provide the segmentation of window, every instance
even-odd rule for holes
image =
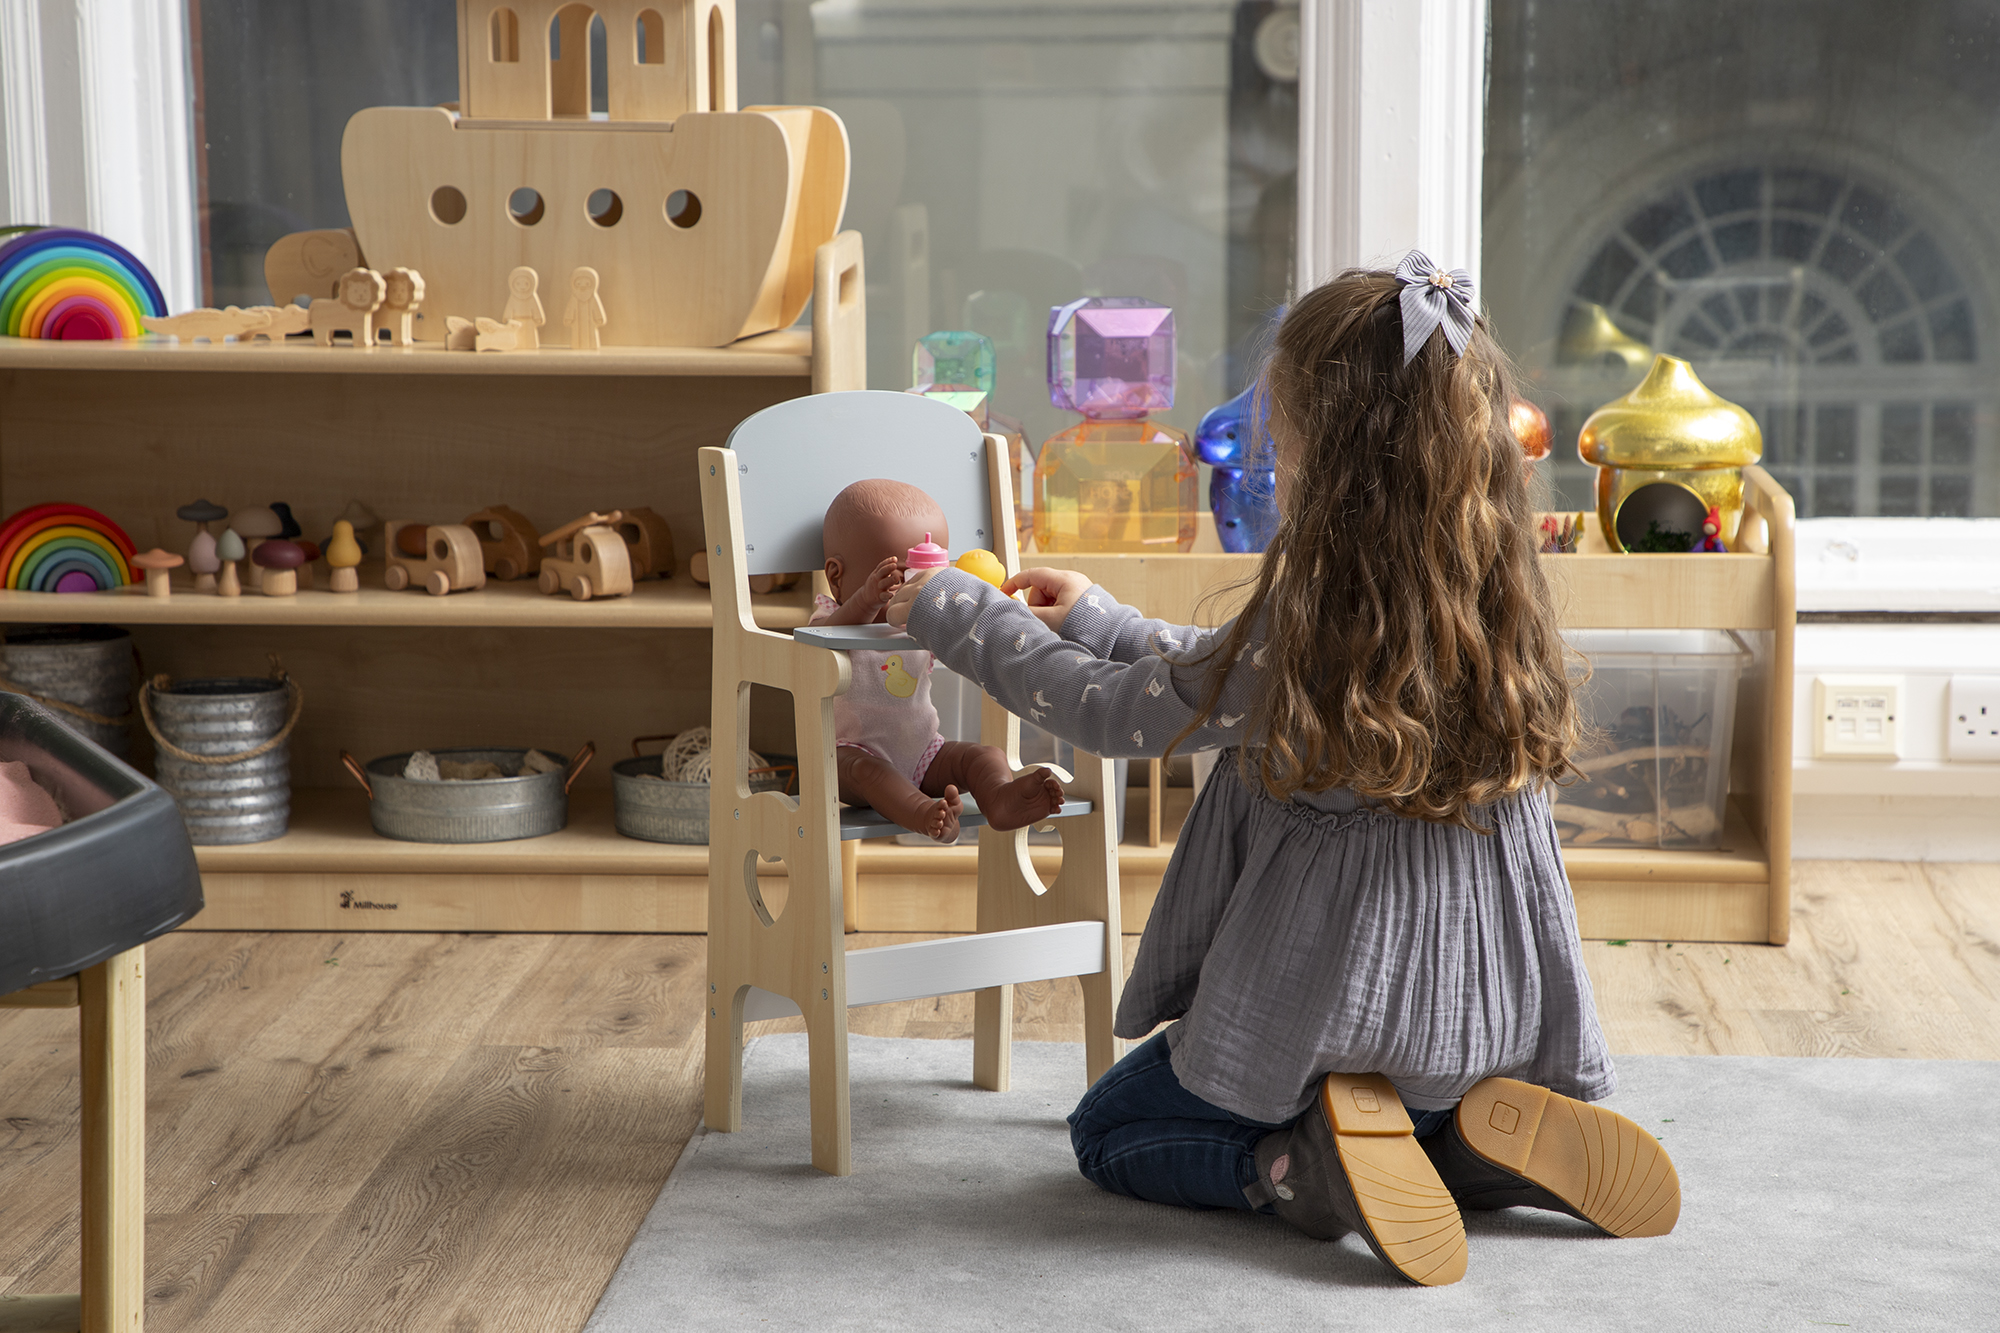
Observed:
[[[1585,415],[1634,384],[1656,349],[1691,361],[1710,388],[1752,410],[1764,432],[1765,466],[1794,494],[1801,517],[2000,515],[2000,446],[1994,434],[1994,297],[1982,255],[1992,252],[1989,189],[1963,166],[1980,155],[1974,130],[2000,108],[2000,50],[1991,37],[1994,5],[1918,6],[1894,16],[1864,7],[1741,6],[1707,0],[1672,7],[1570,0],[1494,0],[1486,167],[1485,288],[1501,332],[1562,441],[1552,474],[1562,504],[1587,508],[1591,475],[1572,447]]]
[[[495,63],[519,63],[519,26],[518,17],[512,9],[503,7],[492,11],[491,23],[490,60]]]

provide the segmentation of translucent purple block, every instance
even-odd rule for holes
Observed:
[[[1048,379],[1051,404],[1096,419],[1136,418],[1174,406],[1175,333],[1173,309],[1136,297],[1091,297],[1052,309],[1047,340]]]
[[[973,390],[991,395],[994,388],[996,360],[992,341],[980,333],[969,331],[937,331],[924,336],[916,345],[913,357],[913,386],[920,389],[934,387]]]

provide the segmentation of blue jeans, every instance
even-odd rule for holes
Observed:
[[[1259,1138],[1297,1122],[1267,1123],[1234,1114],[1187,1091],[1173,1074],[1165,1031],[1132,1050],[1088,1090],[1068,1119],[1081,1175],[1109,1192],[1194,1209],[1230,1208],[1252,1210],[1242,1191],[1256,1179],[1254,1148]],[[1417,1138],[1426,1137],[1444,1126],[1450,1110],[1411,1112]]]

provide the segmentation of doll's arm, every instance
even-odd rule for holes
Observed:
[[[893,556],[887,558],[872,571],[851,596],[823,620],[814,620],[818,624],[843,625],[872,624],[888,602],[902,579],[898,563]]]

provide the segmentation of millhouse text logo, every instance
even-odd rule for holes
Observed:
[[[354,891],[342,891],[339,896],[339,907],[343,909],[392,911],[398,909],[399,903],[382,903],[357,899]]]

